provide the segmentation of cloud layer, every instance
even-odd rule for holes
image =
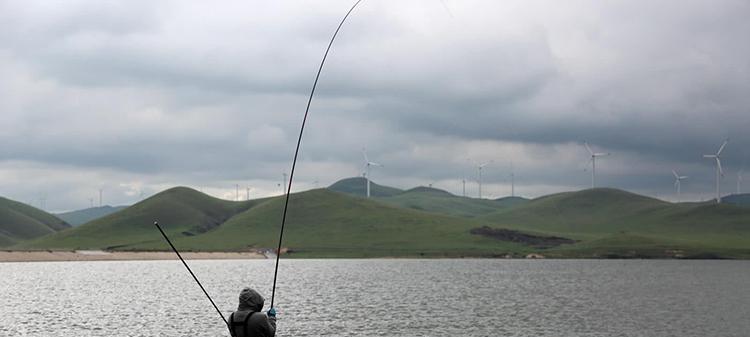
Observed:
[[[497,197],[509,194],[511,160],[515,171],[517,192],[528,197],[589,186],[585,140],[614,155],[601,161],[598,172],[601,184],[674,200],[672,168],[691,178],[683,183],[684,196],[697,200],[711,198],[713,165],[700,156],[716,150],[724,138],[731,138],[725,153],[723,190],[734,190],[736,175],[744,164],[750,119],[750,23],[746,18],[750,5],[744,1],[576,1],[556,4],[548,1],[447,1],[363,2],[343,28],[326,65],[312,109],[295,184],[297,190],[327,185],[340,178],[361,174],[363,148],[386,167],[373,171],[375,181],[405,187],[430,184],[460,194],[463,179],[469,179],[469,192],[476,195],[476,173],[471,161],[494,161],[483,174],[485,196]],[[170,185],[188,185],[222,197],[235,198],[237,184],[255,197],[281,193],[282,172],[288,171],[307,94],[329,36],[349,5],[349,1],[250,3],[236,0],[220,3],[79,1],[35,3],[0,1],[0,137],[0,179],[2,195],[37,205],[44,198],[47,210],[85,208],[103,187],[106,204],[130,203]]]

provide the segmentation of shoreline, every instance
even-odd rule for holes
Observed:
[[[136,261],[159,260],[179,260],[177,256],[174,252],[159,251],[149,252],[107,251],[99,250],[85,250],[51,251],[44,250],[42,251],[0,251],[0,263],[9,262],[41,262],[86,261]],[[241,259],[264,259],[268,258],[264,254],[256,252],[180,252],[181,256],[186,260],[218,260]]]

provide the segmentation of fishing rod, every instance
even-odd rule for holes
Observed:
[[[286,193],[277,250],[272,290],[271,307],[272,309],[274,306],[275,294],[280,256],[281,252],[283,236],[286,219],[290,197],[293,179],[301,143],[312,100],[324,65],[330,50],[337,35],[348,17],[362,0],[357,0],[342,19],[331,38],[321,62],[314,81],[308,100],[298,138],[291,168],[289,182]]]
[[[176,248],[157,222],[154,222],[154,224],[158,229],[161,233],[164,238],[189,272],[218,313],[226,325],[229,326],[228,322],[222,313],[208,293],[203,286]]]

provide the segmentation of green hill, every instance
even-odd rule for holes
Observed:
[[[670,250],[685,250],[684,254],[696,254],[708,252],[717,252],[724,256],[750,256],[750,210],[732,205],[720,204],[674,204],[615,189],[590,189],[582,191],[556,194],[536,199],[522,205],[486,215],[480,218],[494,223],[494,227],[502,227],[568,237],[581,240],[581,243],[560,249],[583,255],[620,254],[651,255]]]
[[[750,208],[727,204],[697,203],[675,204],[614,189],[594,189],[556,194],[527,201],[515,199],[479,200],[459,197],[437,189],[420,187],[389,196],[368,199],[324,189],[320,189],[292,194],[284,243],[297,257],[461,256],[495,256],[509,254],[517,256],[532,252],[552,257],[715,257],[750,258]],[[173,188],[124,210],[74,228],[17,244],[14,248],[67,249],[169,250],[152,223],[158,219],[180,250],[224,251],[274,248],[277,242],[284,198],[278,197],[241,202],[220,200],[186,188]]]
[[[366,196],[366,188],[367,180],[362,177],[345,178],[337,182],[328,187],[329,190],[364,197]],[[386,197],[395,195],[401,193],[402,190],[395,188],[377,184],[371,181],[370,184],[370,195],[373,197]]]
[[[129,206],[114,206],[116,207],[105,205],[107,206],[95,207],[89,208],[62,213],[54,214],[72,226],[78,226],[127,208]]]
[[[73,249],[81,248],[96,249],[111,249],[143,242],[156,241],[161,242],[162,238],[155,232],[154,221],[158,220],[166,232],[173,237],[197,235],[215,228],[234,215],[250,208],[262,200],[255,200],[240,202],[235,202],[218,199],[185,187],[176,187],[160,193],[128,208],[77,227],[35,240],[21,243],[14,248]]]
[[[62,220],[48,213],[25,204],[8,199],[0,197],[0,247],[10,246],[20,241],[36,238],[71,227]]]
[[[464,217],[474,217],[495,212],[502,209],[520,204],[527,199],[519,198],[505,198],[496,200],[468,198],[454,195],[446,191],[428,187],[417,187],[392,196],[378,198],[382,201],[396,206],[431,212]]]
[[[531,249],[521,244],[496,240],[472,234],[468,231],[485,224],[475,220],[434,214],[392,206],[372,199],[358,198],[324,189],[292,194],[284,239],[284,246],[293,249],[297,256],[366,256],[437,255],[441,256],[486,255],[511,252],[523,252]],[[273,248],[277,243],[284,198],[276,197],[260,204],[230,219],[218,228],[198,236],[177,238],[174,244],[181,249],[194,250],[243,250],[251,248]],[[135,249],[168,249],[163,243],[146,243],[129,247]]]
[[[528,202],[530,200],[522,197],[513,196],[509,196],[507,197],[502,197],[494,200],[498,203],[503,207],[511,207],[524,204]]]

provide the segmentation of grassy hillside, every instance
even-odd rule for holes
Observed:
[[[471,228],[479,227],[483,224],[475,220],[434,214],[392,206],[377,201],[354,197],[324,189],[319,189],[292,195],[284,239],[284,246],[293,248],[297,256],[370,256],[431,255],[448,256],[500,254],[512,251],[523,252],[531,249],[520,244],[495,240],[468,233]],[[241,250],[251,248],[273,248],[277,243],[283,204],[283,198],[273,198],[234,217],[216,229],[199,236],[178,238],[174,244],[181,249],[206,250]],[[163,244],[150,243],[130,247],[141,249],[165,249]]]
[[[717,252],[727,256],[750,256],[750,209],[724,204],[674,204],[614,189],[591,189],[578,192],[561,193],[536,199],[523,205],[486,215],[480,218],[493,222],[494,226],[563,236],[582,240],[578,245],[564,247],[571,253],[586,255],[631,253],[637,256],[670,250],[683,250],[688,254],[701,254],[707,252]]]
[[[35,240],[19,244],[16,248],[72,249],[83,248],[112,249],[137,243],[163,240],[153,224],[157,219],[168,234],[173,237],[198,235],[214,228],[236,214],[248,209],[260,201],[233,202],[214,198],[186,187],[178,187],[167,190],[128,208],[77,227]]]
[[[554,257],[721,257],[750,258],[750,209],[727,204],[695,203],[674,204],[614,189],[595,189],[557,194],[530,200],[478,200],[458,197],[437,189],[417,188],[390,196],[368,199],[324,189],[313,190],[292,195],[283,245],[293,250],[293,256],[307,257],[448,256],[492,256],[510,254],[517,256],[532,252]],[[164,192],[122,211],[71,229],[19,244],[13,247],[49,249],[103,248],[125,250],[169,250],[153,224],[154,219],[161,222],[179,249],[217,251],[275,248],[277,242],[284,199],[279,197],[243,202],[233,202],[216,199],[186,188],[176,188]],[[497,206],[503,202],[517,203],[513,206]],[[485,212],[472,217],[473,212]]]
[[[58,217],[70,225],[75,227],[94,220],[127,208],[129,206],[117,206],[115,207],[106,205],[108,206],[95,207],[63,213],[54,214]]]
[[[341,180],[328,187],[329,190],[358,196],[362,197],[366,196],[366,179],[361,177],[354,177]],[[370,181],[370,193],[372,197],[383,197],[392,196],[400,193],[403,191],[396,188],[380,185]]]
[[[506,208],[523,203],[527,199],[519,198],[504,198],[496,200],[470,198],[457,196],[445,191],[433,188],[425,187],[417,187],[392,196],[379,198],[382,201],[396,206],[437,213],[465,217],[473,217],[491,213]]]
[[[68,224],[53,215],[25,204],[8,199],[0,197],[0,247],[9,246],[19,241],[31,239],[43,236],[70,227]]]

